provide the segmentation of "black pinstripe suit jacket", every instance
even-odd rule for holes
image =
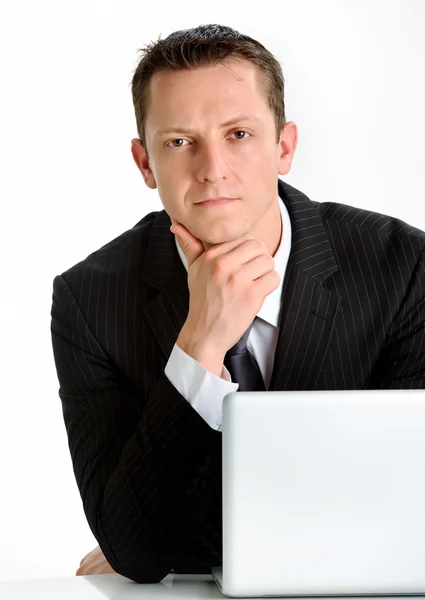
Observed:
[[[166,211],[149,213],[138,224],[54,279],[51,328],[54,355],[72,462],[88,523],[114,570],[138,582],[158,582],[172,569],[177,572],[209,572],[212,566],[221,563],[221,433],[212,430],[164,376],[164,368],[188,312],[187,274],[177,252]],[[279,179],[277,188],[288,209],[292,225],[292,248],[283,286],[279,335],[270,390],[303,390],[387,388],[425,388],[425,233],[399,220],[341,204],[312,202],[301,192]]]

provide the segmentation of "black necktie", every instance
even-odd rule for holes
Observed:
[[[224,364],[228,370],[232,378],[232,382],[239,383],[238,391],[265,391],[265,385],[258,365],[254,357],[249,351],[247,347],[247,341],[251,330],[255,322],[255,318],[246,332],[242,336],[238,342],[231,348],[227,352],[224,360]]]

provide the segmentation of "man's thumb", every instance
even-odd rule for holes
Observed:
[[[188,261],[189,268],[193,263],[204,251],[204,247],[201,241],[196,238],[184,227],[180,225],[174,224],[170,228],[170,230],[175,236],[180,247],[184,253]]]

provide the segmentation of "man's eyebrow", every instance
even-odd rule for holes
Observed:
[[[183,128],[185,127],[171,126],[161,130],[156,133],[157,136],[168,134],[178,133],[185,134],[197,134],[194,130]],[[227,127],[241,121],[254,121],[258,122],[260,120],[254,116],[246,115],[239,115],[234,117],[223,123],[218,127],[222,128]]]

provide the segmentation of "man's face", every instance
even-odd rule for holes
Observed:
[[[157,188],[164,207],[173,222],[180,222],[195,236],[208,246],[231,240],[248,233],[264,238],[280,225],[276,175],[288,173],[297,141],[296,125],[288,122],[282,130],[280,144],[276,143],[276,133],[274,116],[257,79],[256,66],[246,61],[230,61],[224,64],[174,72],[164,71],[155,73],[150,82],[150,98],[145,129],[148,158],[138,139],[132,141],[132,152],[148,187]],[[217,197],[231,198],[229,203],[205,206],[199,203],[203,200]]]

